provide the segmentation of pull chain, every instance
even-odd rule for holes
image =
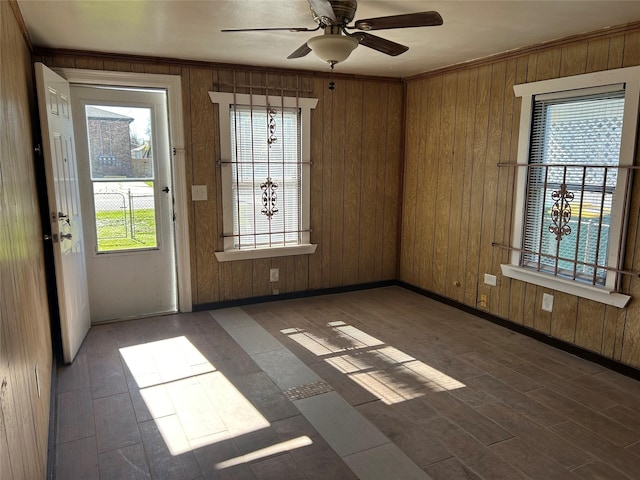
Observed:
[[[330,66],[331,72],[330,81],[328,87],[330,91],[333,91],[335,88],[335,83],[333,79],[333,77],[334,67],[336,62],[330,62]]]

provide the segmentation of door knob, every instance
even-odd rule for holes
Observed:
[[[72,238],[72,234],[71,233],[68,233],[64,234],[60,234],[60,238],[63,239],[70,239]]]
[[[168,186],[165,186],[162,190],[163,192],[168,193],[170,190]]]

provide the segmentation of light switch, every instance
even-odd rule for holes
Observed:
[[[207,192],[207,185],[192,185],[192,201],[205,201],[208,199]]]

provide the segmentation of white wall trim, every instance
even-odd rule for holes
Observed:
[[[302,244],[296,245],[280,247],[270,247],[241,250],[237,250],[220,251],[214,252],[216,257],[219,262],[265,258],[301,255],[315,253],[318,244]]]
[[[101,85],[127,87],[157,88],[166,90],[169,113],[169,126],[170,144],[176,153],[173,157],[172,166],[176,217],[175,221],[176,263],[179,312],[188,312],[192,311],[192,302],[187,199],[183,116],[181,79],[180,75],[147,74],[143,73],[77,69],[67,68],[55,68],[54,70],[71,83],[89,85]]]
[[[514,85],[514,92],[517,97],[522,97],[528,95],[547,94],[545,93],[582,89],[622,83],[626,83],[631,79],[636,79],[640,78],[640,66],[635,66],[576,75],[540,81]]]
[[[614,292],[603,287],[598,287],[538,272],[534,270],[509,264],[502,264],[501,268],[503,276],[555,290],[609,305],[619,308],[625,307],[631,298],[630,296]]]

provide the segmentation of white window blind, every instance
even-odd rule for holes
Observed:
[[[316,252],[317,244],[311,244],[310,212],[311,132],[311,112],[319,100],[312,98],[218,92],[209,92],[210,100],[218,106],[220,135],[220,171],[223,217],[223,249],[215,252],[218,261],[225,261],[309,254]]]
[[[300,109],[293,107],[284,107],[232,105],[230,111],[233,222],[234,249],[247,249],[296,245],[301,242],[301,172]]]
[[[624,88],[611,91],[557,98],[551,96],[534,97],[532,120],[523,239],[522,265],[551,274],[603,286],[606,280],[610,233],[612,209],[618,181],[625,95]]]

